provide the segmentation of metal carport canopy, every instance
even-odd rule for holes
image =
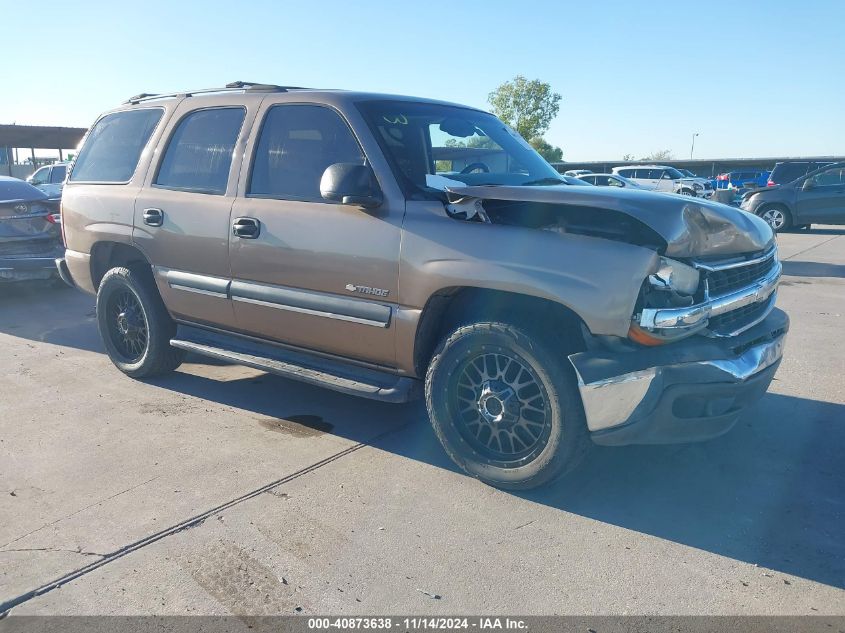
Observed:
[[[0,147],[34,148],[45,149],[75,149],[86,132],[86,128],[79,128],[48,126],[35,126],[0,124]]]

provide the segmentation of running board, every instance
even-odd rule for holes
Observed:
[[[385,402],[398,403],[407,402],[418,398],[421,391],[421,384],[419,380],[306,353],[279,347],[271,343],[262,343],[238,336],[219,333],[192,326],[179,324],[176,337],[169,342],[174,347],[217,359],[251,367],[291,379],[352,395]]]

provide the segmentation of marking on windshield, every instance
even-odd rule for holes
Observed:
[[[385,115],[382,117],[385,122],[392,125],[408,125],[408,120],[406,116],[402,114],[391,117]]]

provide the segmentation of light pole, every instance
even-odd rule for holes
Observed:
[[[692,138],[691,150],[690,154],[690,158],[692,161],[693,155],[695,142],[695,138],[700,135],[698,134],[700,133],[693,133]]]

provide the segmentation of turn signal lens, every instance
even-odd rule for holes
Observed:
[[[645,346],[658,346],[667,343],[668,341],[655,337],[636,325],[632,324],[629,329],[628,337],[635,342]]]

